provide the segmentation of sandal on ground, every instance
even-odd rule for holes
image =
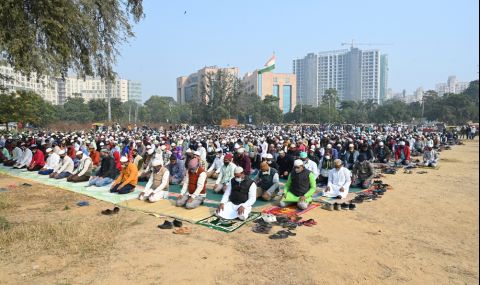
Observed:
[[[272,228],[271,226],[263,226],[259,224],[258,224],[253,227],[252,226],[252,231],[256,233],[265,234],[271,233],[270,232]]]
[[[289,230],[282,230],[277,233],[286,234],[289,236],[296,236],[297,234]]]
[[[175,234],[186,235],[191,234],[191,229],[187,227],[179,227],[181,228],[177,228],[172,232]]]
[[[289,234],[284,231],[280,231],[274,234],[269,236],[270,239],[285,239],[289,237]]]
[[[304,226],[308,226],[309,227],[313,226],[317,224],[315,220],[313,219],[309,219],[307,220],[302,223]]]

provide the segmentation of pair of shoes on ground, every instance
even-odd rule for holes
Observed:
[[[163,224],[159,225],[158,224],[158,228],[163,229],[172,229],[174,227],[181,228],[183,224],[182,221],[176,220],[176,219],[172,222],[165,220]]]
[[[350,204],[344,203],[340,204],[336,203],[333,204],[333,209],[337,211],[340,210],[354,210],[356,209],[356,205],[353,203],[348,203]]]
[[[119,211],[120,210],[119,207],[114,207],[113,210],[109,209],[103,210],[102,209],[101,214],[106,215],[110,215],[117,214]]]

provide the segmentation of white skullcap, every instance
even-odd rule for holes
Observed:
[[[379,146],[384,146],[384,143],[383,142],[379,142]]]
[[[76,154],[77,155],[83,154],[83,152],[81,151],[77,151]]]
[[[284,154],[286,152],[283,150],[281,150],[280,149],[279,154]]]
[[[163,165],[163,164],[162,160],[158,159],[156,159],[152,161],[152,166],[155,166],[153,167],[158,166]]]
[[[190,149],[188,149],[187,148],[186,153],[191,153],[193,151]]]
[[[332,146],[331,144],[327,144],[327,148],[329,149],[333,147]]]
[[[428,142],[428,145],[427,146],[432,148],[434,146],[433,143],[434,142]]]
[[[62,155],[66,153],[65,150],[60,150],[59,153],[59,155]]]
[[[126,156],[122,156],[120,159],[120,162],[125,163],[123,162],[128,162],[128,158]]]
[[[304,162],[302,160],[298,159],[294,161],[294,166],[297,166],[295,167],[299,166],[303,166],[304,164]]]
[[[216,150],[217,154],[218,152],[222,152],[224,151],[220,148],[217,148]]]
[[[151,145],[147,145],[146,148],[147,149],[151,149],[152,148]]]
[[[236,143],[235,142],[234,149],[239,149],[240,147],[240,145]]]
[[[349,148],[351,148],[355,146],[353,144],[349,144]]]
[[[266,154],[266,159],[273,159],[273,155],[269,153]]]
[[[234,171],[235,174],[243,173],[244,169],[241,167],[236,167]]]
[[[104,143],[102,142],[100,142],[100,146],[104,146]]]
[[[46,151],[48,153],[52,151],[52,148],[47,148]]]
[[[245,150],[244,148],[240,148],[236,151],[240,154],[242,154],[246,151]]]
[[[166,150],[166,146],[164,145],[162,145],[161,148],[161,150]]]
[[[150,155],[154,153],[154,150],[150,148],[150,149],[147,150],[147,154],[151,154]]]
[[[194,151],[193,154],[198,156],[202,156],[201,155],[199,151]]]
[[[174,143],[172,143],[171,146],[174,147],[177,145]]]
[[[400,140],[399,145],[404,146],[405,146],[405,142],[404,141],[401,141]]]

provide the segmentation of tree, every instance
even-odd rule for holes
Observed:
[[[106,121],[107,119],[107,103],[105,99],[93,99],[89,101],[88,102],[88,106],[89,110],[93,113],[93,120],[96,121]]]
[[[7,62],[23,74],[29,75],[34,72],[38,75],[60,75],[65,76],[69,70],[74,70],[79,76],[99,76],[103,78],[114,78],[113,66],[118,54],[117,46],[133,36],[131,20],[138,22],[143,16],[142,0],[111,0],[107,1],[85,0],[65,0],[61,1],[41,0],[2,0],[0,4],[0,52],[6,54]]]
[[[94,117],[94,113],[89,109],[87,104],[85,104],[83,97],[71,97],[67,99],[67,102],[63,106],[65,118],[64,116],[62,119],[68,121],[73,121],[82,123],[91,122]]]
[[[469,86],[464,92],[465,95],[468,96],[471,101],[477,104],[479,103],[479,80],[475,80],[470,82]]]
[[[47,102],[39,95],[31,91],[19,91],[8,94],[0,94],[0,122],[4,123],[13,122],[29,123],[38,126],[44,126],[57,120],[55,109],[51,104]],[[8,130],[8,123],[7,128]]]
[[[329,122],[335,121],[338,117],[338,111],[336,108],[336,106],[339,101],[338,94],[336,89],[331,88],[326,90],[324,96],[322,96],[322,105],[328,105],[328,109],[326,110],[328,114],[327,118]],[[326,108],[322,108],[320,109],[324,109]]]

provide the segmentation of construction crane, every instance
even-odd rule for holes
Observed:
[[[390,46],[394,44],[390,43],[355,43],[353,39],[352,39],[350,43],[345,42],[340,44],[343,46],[348,45],[350,45],[352,49],[353,48],[356,46],[362,45],[365,46]]]

